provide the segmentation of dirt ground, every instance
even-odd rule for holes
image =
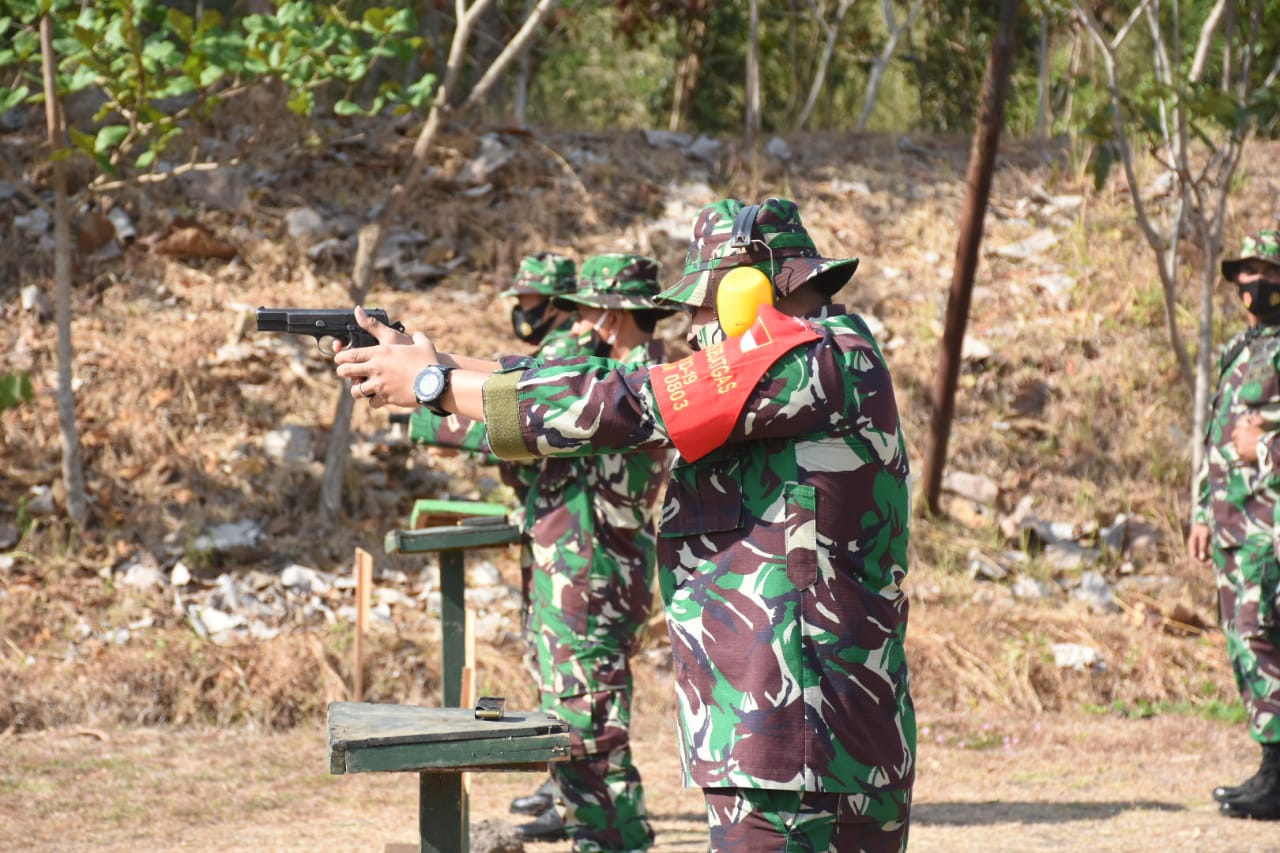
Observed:
[[[10,737],[0,743],[0,850],[57,851],[247,850],[260,851],[379,851],[416,841],[416,783],[411,774],[328,775],[324,731],[308,727],[277,735],[240,730],[48,730]],[[1275,824],[1222,819],[1209,795],[1215,784],[1241,780],[1254,770],[1257,753],[1239,726],[1174,714],[1139,720],[1074,712],[1004,720],[932,713],[922,708],[919,767],[911,845],[913,851],[1259,851],[1280,850]],[[681,788],[673,719],[661,701],[638,701],[636,751],[657,836],[656,852],[705,850],[704,816],[699,792]],[[497,773],[472,776],[472,821],[517,819],[505,812],[508,801],[538,784],[536,774]],[[530,853],[566,853],[568,843],[529,845]]]

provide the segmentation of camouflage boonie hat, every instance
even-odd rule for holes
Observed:
[[[826,295],[834,294],[848,282],[858,265],[858,259],[828,259],[821,256],[802,223],[796,203],[788,199],[769,198],[759,205],[746,206],[737,199],[725,199],[704,207],[695,221],[683,278],[657,296],[659,300],[713,308],[715,290],[725,274],[736,267],[752,265],[770,277],[777,292],[784,296],[813,280]],[[748,211],[755,207],[754,218]]]
[[[574,261],[570,258],[551,252],[543,252],[523,258],[514,280],[514,286],[504,291],[499,295],[506,297],[521,295],[533,295],[556,296],[573,290],[576,282]]]
[[[1243,262],[1249,260],[1260,260],[1280,267],[1280,230],[1263,229],[1250,236],[1245,237],[1239,258],[1224,260],[1221,265],[1222,274],[1228,281],[1235,282]]]
[[[589,256],[581,267],[578,291],[560,295],[556,301],[571,302],[603,309],[638,310],[655,310],[670,314],[675,310],[674,306],[660,304],[654,301],[661,287],[658,278],[658,263],[654,258],[640,255],[615,253]]]

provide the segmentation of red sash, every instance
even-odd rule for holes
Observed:
[[[764,305],[751,329],[739,337],[729,339],[673,363],[659,365],[651,370],[650,383],[672,442],[685,460],[694,461],[722,445],[729,437],[747,400],[761,378],[775,362],[791,349],[821,337],[808,322],[782,313],[772,306]]]

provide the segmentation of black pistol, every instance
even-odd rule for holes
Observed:
[[[309,335],[314,337],[321,352],[327,355],[333,355],[332,344],[326,349],[324,342],[328,340],[337,340],[342,342],[344,348],[375,346],[379,341],[359,326],[352,310],[331,309],[277,308],[258,307],[257,312],[257,331]],[[365,309],[367,313],[377,321],[403,333],[404,327],[401,322],[391,323],[385,309]]]

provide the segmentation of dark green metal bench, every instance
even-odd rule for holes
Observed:
[[[419,772],[419,833],[421,853],[466,853],[469,849],[469,808],[462,775],[466,771],[544,770],[548,762],[568,758],[570,738],[567,725],[543,712],[509,712],[499,721],[475,720],[473,709],[424,707],[335,701],[328,708],[328,749],[331,774],[366,772]]]
[[[412,522],[415,528],[420,518],[454,520],[454,524],[388,532],[384,543],[387,553],[440,553],[442,644],[442,708],[344,702],[331,703],[328,712],[328,747],[331,774],[363,772],[419,772],[419,832],[421,853],[466,853],[469,849],[469,806],[462,773],[470,771],[521,770],[544,771],[547,763],[569,757],[568,726],[544,712],[507,712],[501,720],[476,720],[473,708],[460,708],[461,677],[465,661],[465,550],[502,546],[520,541],[520,529],[506,522],[506,509],[502,505],[451,501],[418,501]]]

